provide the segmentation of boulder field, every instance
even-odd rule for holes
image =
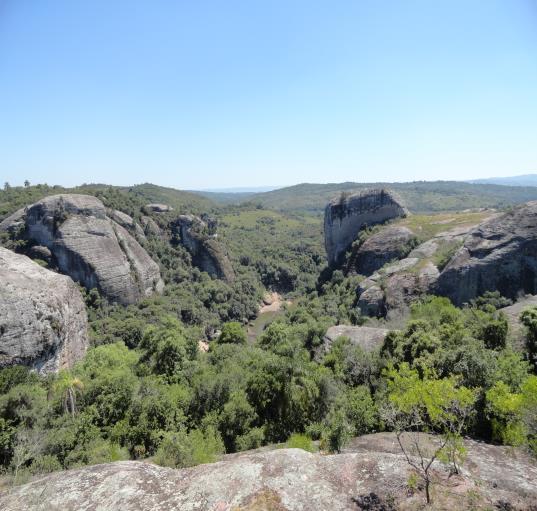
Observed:
[[[53,372],[70,367],[84,356],[88,346],[87,319],[85,305],[78,287],[69,277],[47,270],[27,257],[0,247],[0,367],[16,364],[26,365],[43,374]]]
[[[108,215],[103,203],[93,196],[73,194],[62,194],[48,197],[10,216],[0,225],[0,229],[27,239],[31,244],[46,248],[50,251],[53,263],[61,273],[68,275],[88,289],[97,288],[111,303],[130,304],[161,290],[163,286],[158,266],[125,227],[131,228],[134,234],[143,235],[128,215],[113,211]]]
[[[180,470],[164,468],[145,462],[128,461],[92,466],[47,475],[21,486],[0,492],[0,508],[5,511],[33,510],[62,511],[115,511],[120,509],[124,511],[256,511],[260,510],[283,511],[335,511],[369,509],[394,509],[392,502],[401,510],[421,509],[424,505],[424,495],[419,491],[411,491],[407,486],[410,469],[392,434],[381,433],[356,438],[342,454],[330,455],[313,454],[299,449],[262,450],[226,456],[223,461]],[[468,457],[460,475],[449,477],[445,467],[436,463],[433,503],[428,509],[496,509],[530,509],[537,501],[537,467],[532,459],[513,449],[466,441]],[[369,501],[384,503],[385,507],[363,507],[358,503]]]

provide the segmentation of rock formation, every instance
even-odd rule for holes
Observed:
[[[69,277],[55,273],[42,267],[27,257],[0,247],[0,367],[16,364],[26,365],[43,374],[70,367],[84,355],[88,346],[87,319],[85,305],[78,287]]]
[[[192,256],[193,264],[211,275],[229,282],[233,282],[235,275],[231,263],[223,247],[217,240],[215,231],[216,227],[193,215],[180,215],[172,224],[172,231],[182,245],[185,246]]]
[[[373,189],[350,195],[344,195],[329,202],[325,209],[324,222],[325,244],[329,265],[333,266],[339,262],[341,257],[356,239],[360,231],[366,227],[386,222],[387,220],[407,216],[407,211],[399,199],[390,191],[383,189]]]
[[[161,290],[163,286],[158,266],[125,228],[109,218],[101,201],[93,196],[69,194],[48,197],[26,208],[24,236],[32,243],[48,248],[59,271],[69,276],[89,289],[96,288],[112,303],[130,304]]]
[[[332,345],[338,338],[343,336],[349,338],[352,345],[359,346],[364,352],[373,352],[381,347],[389,330],[381,328],[377,328],[361,326],[339,325],[329,327],[323,339],[323,343],[321,347],[317,352],[317,356],[327,353]]]
[[[504,297],[515,298],[520,294],[537,294],[537,200],[515,208],[500,216],[485,221],[467,235],[464,244],[441,273],[435,292],[448,297],[457,305],[461,305],[487,291],[499,291]]]
[[[149,213],[149,212],[158,213],[163,213],[173,211],[172,207],[168,205],[159,203],[153,203],[145,205],[144,209]]]
[[[111,209],[107,209],[107,215],[115,222],[120,225],[127,230],[131,234],[141,240],[145,240],[145,235],[144,231],[140,225],[134,221],[132,217],[120,211]]]
[[[347,271],[353,273],[369,276],[389,262],[403,258],[413,249],[417,238],[414,233],[406,227],[402,226],[390,226],[375,233],[368,237],[365,241],[355,248],[354,246],[350,257]]]
[[[408,481],[411,470],[392,434],[381,433],[357,438],[340,454],[323,456],[298,449],[265,450],[228,456],[224,461],[181,470],[160,467],[146,462],[127,461],[93,466],[51,474],[0,493],[0,508],[4,511],[37,510],[58,511],[98,510],[103,511],[229,511],[233,510],[310,511],[332,511],[359,510],[356,501],[374,492],[387,507],[369,507],[361,509],[420,509],[424,507],[424,496],[420,490],[408,491]],[[448,478],[448,469],[439,463],[435,464],[435,475],[448,483],[435,485],[437,499],[443,509],[494,509],[503,501],[503,509],[531,509],[537,498],[537,467],[529,457],[510,448],[465,441],[468,452],[461,474]],[[393,500],[394,507],[386,505]]]

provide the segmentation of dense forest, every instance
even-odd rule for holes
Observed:
[[[106,206],[138,218],[146,202],[160,201],[173,206],[174,211],[154,218],[164,231],[171,216],[182,212],[212,215],[218,222],[219,238],[228,251],[237,277],[232,284],[214,278],[194,267],[189,251],[161,236],[148,236],[144,247],[160,267],[166,286],[163,293],[126,307],[109,304],[96,290],[84,291],[91,327],[91,347],[84,359],[69,371],[43,377],[19,365],[0,370],[0,464],[4,473],[17,485],[35,474],[121,459],[150,459],[163,466],[184,467],[216,460],[220,455],[281,443],[310,450],[339,452],[351,437],[367,433],[413,427],[446,436],[445,459],[452,464],[464,456],[458,440],[465,436],[524,448],[537,453],[537,308],[522,312],[523,338],[516,339],[501,308],[512,303],[495,292],[487,294],[458,309],[445,298],[424,295],[397,324],[363,317],[356,310],[356,288],[363,277],[326,268],[320,217],[308,214],[306,206],[265,209],[258,196],[244,203],[221,205],[194,194],[145,185],[128,188],[88,185],[69,190],[46,186],[6,187],[0,193],[0,218],[45,196],[66,191],[98,196]],[[338,324],[384,326],[391,329],[379,352],[368,353],[341,336],[326,349],[324,336],[328,327]],[[253,340],[247,333],[266,291],[279,292],[289,300]],[[445,201],[429,206],[418,204],[418,209],[453,209],[466,199],[461,195],[452,203],[439,187]],[[511,191],[500,198],[485,197],[488,188],[481,188],[483,199],[477,206],[503,206]],[[1,244],[23,253],[26,248],[4,236]],[[208,342],[208,350],[199,349],[200,341]]]

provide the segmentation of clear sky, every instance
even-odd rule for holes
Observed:
[[[393,181],[476,178],[537,172],[537,0],[322,0],[144,0],[0,0],[0,181],[72,185],[87,182],[130,184],[145,182],[190,189],[292,184],[300,182]]]

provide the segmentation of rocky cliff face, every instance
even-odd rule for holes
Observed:
[[[43,374],[70,367],[85,354],[88,344],[86,308],[79,289],[69,277],[55,273],[40,266],[25,256],[17,254],[0,247],[0,367],[17,364],[29,366]]]
[[[6,511],[33,510],[62,511],[89,510],[112,511],[233,511],[324,511],[401,509],[412,510],[424,508],[424,497],[420,490],[410,491],[407,484],[411,471],[392,434],[376,434],[358,438],[341,454],[324,456],[297,449],[281,449],[226,456],[225,461],[182,470],[167,469],[147,463],[130,461],[99,465],[52,474],[0,493],[0,508]],[[531,459],[511,449],[466,441],[468,456],[461,475],[448,477],[447,468],[435,463],[435,477],[444,482],[435,486],[437,505],[430,509],[530,509],[537,501],[537,468]],[[381,500],[377,506],[362,507],[358,502],[366,502],[372,492]]]
[[[537,294],[537,200],[518,207],[500,216],[489,219],[470,232],[467,236],[462,246],[442,272],[434,291],[439,294],[449,297],[455,304],[460,305],[488,291],[498,290],[503,296],[515,298],[520,294]]]
[[[332,266],[338,263],[341,257],[356,239],[360,231],[367,226],[371,226],[382,223],[395,218],[407,216],[407,210],[393,193],[384,189],[364,191],[360,193],[341,197],[333,200],[326,206],[324,220],[325,246],[329,264]]]
[[[161,290],[163,286],[158,266],[125,228],[108,217],[104,205],[95,197],[83,195],[66,194],[48,197],[28,207],[25,213],[25,236],[33,243],[47,248],[51,251],[54,263],[62,273],[66,274],[89,289],[96,288],[113,303],[130,304]]]
[[[229,282],[233,282],[235,275],[231,263],[224,249],[217,240],[214,226],[209,225],[198,217],[191,215],[180,215],[172,224],[172,230],[179,241],[189,251],[192,256],[193,264],[211,275]]]

